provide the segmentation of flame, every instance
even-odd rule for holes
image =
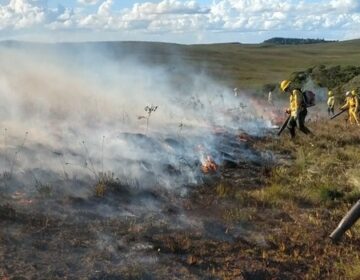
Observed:
[[[239,135],[238,136],[238,140],[242,142],[252,142],[253,140],[253,139],[250,135],[243,133]]]
[[[16,200],[18,204],[24,205],[28,205],[33,203],[33,200],[26,197],[26,193],[17,191],[17,192],[14,193],[11,197],[15,200]]]
[[[5,275],[1,276],[0,275],[0,280],[10,280],[10,278]]]
[[[212,156],[207,156],[205,160],[204,160],[202,164],[201,169],[203,173],[215,173],[218,169],[218,167],[214,160],[210,157]]]

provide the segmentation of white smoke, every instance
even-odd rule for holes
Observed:
[[[0,124],[3,134],[3,140],[0,145],[1,152],[0,169],[3,173],[3,184],[7,185],[4,178],[10,174],[16,184],[28,188],[39,183],[61,185],[64,180],[96,181],[100,173],[108,172],[126,184],[145,188],[159,185],[169,189],[174,189],[186,184],[193,184],[199,182],[200,172],[195,163],[203,158],[205,153],[211,154],[216,158],[214,131],[219,128],[235,132],[239,130],[252,134],[270,126],[269,121],[259,119],[263,113],[242,105],[251,102],[247,97],[234,97],[231,90],[214,82],[206,76],[176,61],[176,64],[159,66],[147,65],[135,57],[120,56],[117,60],[105,54],[103,49],[86,50],[82,53],[63,50],[59,47],[48,51],[44,48],[37,49],[17,48],[13,49],[3,47],[0,53]],[[144,108],[151,105],[159,107],[149,115]],[[70,184],[72,191],[84,194],[83,190]],[[92,190],[85,188],[87,196]]]

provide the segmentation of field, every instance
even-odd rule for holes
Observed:
[[[209,74],[218,81],[232,87],[247,89],[255,89],[269,83],[276,83],[289,77],[291,73],[298,71],[304,71],[311,67],[319,65],[332,66],[342,66],[357,65],[360,60],[360,39],[350,41],[303,45],[281,45],[259,44],[254,45],[237,43],[202,45],[183,45],[149,42],[113,42],[74,44],[60,44],[60,49],[72,48],[80,53],[85,49],[97,48],[113,55],[115,59],[129,54],[149,63],[154,64],[166,65],[172,68],[180,67],[184,64],[204,73]],[[8,45],[18,45],[18,43],[8,42]],[[45,50],[50,46],[44,45]]]
[[[147,66],[125,63],[127,75],[123,77],[114,65],[95,68],[97,73],[105,72],[103,79],[90,75],[82,68],[80,76],[70,70],[73,61],[58,65],[58,61],[42,64],[39,71],[33,68],[33,58],[14,55],[15,61],[1,56],[3,74],[7,83],[3,90],[13,89],[10,95],[4,95],[0,122],[4,138],[1,145],[0,216],[0,279],[296,279],[360,279],[360,225],[356,224],[336,245],[328,237],[343,216],[360,197],[359,144],[360,132],[358,127],[347,127],[343,116],[331,121],[327,118],[323,103],[310,109],[307,124],[315,136],[299,134],[293,142],[286,131],[278,138],[275,127],[284,119],[284,100],[275,100],[275,104],[269,104],[259,96],[252,95],[267,83],[273,83],[318,64],[348,66],[360,60],[360,41],[345,42],[297,46],[251,45],[229,44],[185,46],[154,43],[117,43],[65,44],[76,54],[85,48],[106,51],[115,63],[120,63],[131,54]],[[44,53],[64,52],[64,46],[35,45],[34,57]],[[150,113],[142,108],[150,92],[160,107]],[[133,99],[136,92],[141,95],[140,103],[118,105],[117,99]],[[6,46],[18,50],[30,46],[7,41]],[[16,59],[24,59],[24,67],[12,73]],[[248,90],[235,98],[231,89],[235,86]],[[33,95],[27,95],[29,89],[40,95],[46,107]],[[169,77],[158,79],[158,74],[169,73]],[[25,99],[12,99],[13,94]],[[63,96],[66,91],[70,92],[68,99]],[[187,80],[186,87],[178,83]],[[145,81],[145,91],[139,81]],[[142,78],[132,80],[134,74]],[[165,67],[165,72],[154,67]],[[77,90],[75,95],[69,88]]]

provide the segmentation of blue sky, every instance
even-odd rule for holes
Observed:
[[[133,1],[122,0],[0,0],[0,40],[13,39],[37,41],[83,41],[106,40],[130,40],[161,41],[183,43],[196,43],[233,42],[256,43],[275,36],[290,37],[322,38],[332,40],[343,40],[360,38],[360,0],[254,0],[137,0]]]

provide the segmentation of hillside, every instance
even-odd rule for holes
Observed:
[[[327,43],[334,42],[336,41],[327,41],[323,39],[311,39],[293,38],[289,38],[275,37],[264,41],[263,43],[267,44],[271,44],[290,45],[309,44]]]
[[[207,73],[219,81],[232,87],[245,88],[258,88],[265,84],[277,82],[288,77],[290,73],[301,71],[321,64],[325,66],[360,66],[360,39],[350,41],[314,44],[294,45],[240,44],[229,43],[225,44],[195,45],[185,45],[149,42],[107,42],[85,43],[41,44],[32,44],[13,42],[3,42],[1,45],[15,47],[31,47],[43,51],[44,49],[63,52],[69,49],[77,51],[81,54],[84,50],[96,48],[99,52],[111,53],[114,59],[119,59],[126,55],[131,55],[146,63],[168,65],[173,69],[181,69],[183,65],[192,66],[196,72]]]

